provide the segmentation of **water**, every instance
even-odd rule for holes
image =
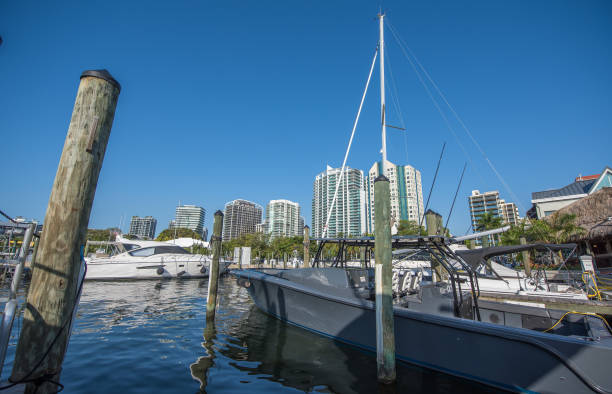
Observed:
[[[138,393],[257,392],[313,392],[362,393],[366,392],[463,393],[492,393],[497,391],[475,383],[410,365],[398,364],[398,384],[394,387],[385,389],[376,383],[376,359],[374,355],[283,323],[262,313],[254,306],[245,289],[239,287],[231,277],[220,278],[219,303],[215,327],[205,327],[205,312],[207,280],[181,280],[114,282],[85,282],[76,321],[64,363],[61,377],[66,393],[97,393],[120,392]],[[19,325],[16,321],[3,378],[9,375],[18,336]]]

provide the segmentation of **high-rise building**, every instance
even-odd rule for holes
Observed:
[[[364,176],[361,170],[345,167],[344,174],[341,181],[336,202],[332,211],[327,230],[326,237],[349,236],[359,236],[366,232],[366,202]],[[334,168],[327,166],[326,170],[315,177],[313,189],[312,210],[312,231],[315,237],[322,237],[329,210],[332,203],[342,168]]]
[[[134,216],[131,219],[130,226],[129,235],[133,235],[143,239],[153,239],[155,236],[157,220],[151,216],[142,217]]]
[[[299,236],[303,234],[303,218],[301,222],[302,226],[300,228],[300,207],[298,203],[283,199],[281,200],[271,200],[268,204],[266,209],[265,220],[263,224],[262,229],[265,233],[270,234],[271,238]]]
[[[424,209],[421,176],[420,171],[409,165],[402,166],[386,161],[385,170],[385,176],[390,180],[390,197],[391,201],[390,208],[391,219],[399,225],[399,220],[406,220],[418,223],[423,222]],[[382,172],[382,162],[375,162],[369,171],[366,181],[366,187],[368,199],[367,206],[367,233],[374,233],[375,213],[374,181]]]
[[[239,237],[244,234],[254,233],[257,224],[261,223],[262,217],[262,207],[255,203],[246,200],[239,199],[226,203],[223,224],[223,241],[228,241]]]
[[[505,223],[512,225],[518,225],[520,220],[518,208],[516,204],[512,202],[507,203],[502,199],[500,202],[501,209],[503,218]]]
[[[471,196],[468,197],[472,227],[475,232],[477,231],[478,223],[481,216],[485,213],[491,213],[493,216],[501,218],[504,224],[517,225],[520,219],[517,206],[512,202],[507,202],[499,197],[500,195],[498,191],[489,191],[481,194],[478,190],[473,190]]]
[[[203,235],[203,228],[206,212],[204,208],[193,205],[177,205],[175,213],[175,219],[170,222],[169,228],[185,228],[190,229],[200,235]]]
[[[496,217],[503,217],[500,207],[500,199],[498,191],[491,191],[481,194],[479,190],[473,190],[471,196],[468,197],[472,227],[475,232],[477,231],[479,219],[485,213],[490,213]]]

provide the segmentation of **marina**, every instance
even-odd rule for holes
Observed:
[[[245,3],[239,15],[213,11],[218,20],[201,21],[212,5],[193,4],[194,13],[179,6],[147,10],[167,32],[156,42],[161,50],[148,66],[136,54],[152,45],[146,38],[133,41],[143,22],[105,30],[113,38],[90,59],[83,44],[64,62],[99,64],[98,53],[123,53],[105,67],[83,67],[80,74],[70,71],[71,88],[42,89],[50,95],[61,93],[35,112],[63,114],[64,126],[41,124],[35,117],[15,116],[26,97],[18,93],[7,124],[19,131],[10,136],[9,143],[27,133],[20,121],[49,131],[27,140],[43,163],[33,172],[28,161],[6,152],[24,167],[15,188],[1,190],[0,209],[0,390],[8,393],[117,392],[525,393],[562,394],[612,393],[612,178],[606,140],[593,146],[589,155],[550,155],[575,145],[579,133],[567,126],[582,104],[607,101],[592,93],[578,94],[580,82],[565,96],[573,105],[552,104],[551,88],[536,104],[517,105],[528,97],[506,79],[519,66],[488,65],[488,72],[503,70],[486,84],[483,70],[466,78],[474,68],[461,65],[469,45],[439,41],[437,27],[450,42],[457,36],[469,43],[486,43],[491,26],[471,37],[464,29],[471,25],[443,6],[448,21],[441,23],[413,4],[402,4],[392,22],[382,4],[368,25],[360,11],[330,7],[330,15],[317,13],[315,25],[301,3],[269,13]],[[11,21],[9,48],[0,35],[0,47],[13,61],[25,52],[37,55]],[[579,135],[600,135],[609,114],[591,105],[580,123],[592,125]],[[552,72],[560,64],[591,75],[592,68],[556,61],[537,81],[572,80],[570,72]],[[408,110],[401,108],[399,91],[411,91],[421,86],[434,107],[427,110],[411,95]],[[548,47],[551,37],[516,30],[504,38],[507,46],[516,45],[514,34]],[[608,36],[587,31],[576,41],[595,46],[591,54],[606,63],[605,47],[588,37]],[[535,133],[526,121],[510,124],[524,112],[546,120]],[[11,73],[0,72],[0,82],[13,83],[4,76],[26,74],[8,63]],[[551,58],[536,51],[528,59],[550,65]],[[135,10],[112,12],[109,20],[123,20]],[[579,8],[598,20],[598,4]],[[529,16],[536,15],[523,4],[507,4]],[[38,192],[20,192],[30,178]],[[496,16],[514,28],[515,21],[503,12]],[[177,202],[173,217],[158,211]],[[92,43],[99,43],[100,25],[92,28]],[[514,101],[489,113],[506,95]],[[496,14],[481,6],[482,22]],[[559,44],[568,30],[554,26]],[[524,22],[537,30],[548,20]],[[406,84],[405,71],[414,71],[416,79]],[[66,113],[68,97],[74,101],[70,118]],[[546,172],[547,164],[558,166],[559,174]],[[458,195],[468,204],[455,210]],[[491,40],[491,52],[504,47]],[[398,71],[395,52],[404,62]],[[84,13],[61,6],[61,12]],[[65,63],[60,74],[69,79]]]
[[[86,281],[63,367],[64,393],[152,392],[172,393],[181,392],[323,392],[354,393],[376,391],[375,359],[373,355],[295,327],[286,325],[258,310],[251,301],[245,289],[237,285],[235,278],[225,276],[220,279],[219,304],[213,336],[205,340],[207,279],[124,281]],[[496,393],[496,390],[445,374],[409,365],[401,365],[397,392],[448,393]],[[12,362],[19,330],[13,332],[6,363]],[[2,376],[4,381],[10,372],[5,369]],[[20,299],[27,289],[21,288]]]

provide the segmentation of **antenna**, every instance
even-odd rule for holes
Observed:
[[[453,211],[454,206],[462,181],[466,169],[467,163],[466,161],[465,163],[462,172],[457,189],[449,212],[445,226],[444,225],[445,229],[448,229],[448,224]]]
[[[446,142],[444,142],[438,162],[434,177],[427,200],[427,201],[424,209],[426,213],[429,203],[430,199],[436,180],[441,162],[445,148],[446,144]],[[420,218],[419,227],[419,229],[422,224],[423,219],[425,215],[426,214],[422,214],[424,215]]]

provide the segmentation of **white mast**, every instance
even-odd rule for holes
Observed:
[[[382,170],[381,168],[382,175],[385,175],[385,168],[387,159],[386,144],[386,130],[385,107],[385,90],[384,67],[384,14],[382,13],[378,15],[379,17],[379,31],[380,37],[379,41],[380,61],[380,80],[381,102],[381,113],[382,135]]]

